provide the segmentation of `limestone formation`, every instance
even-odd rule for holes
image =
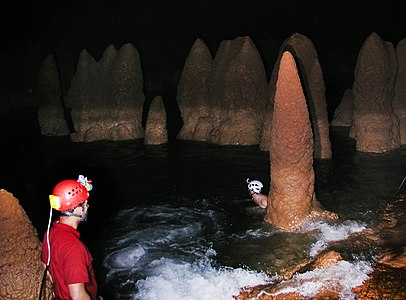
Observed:
[[[183,121],[183,125],[178,134],[177,138],[181,140],[196,140],[205,141],[206,136],[205,131],[197,128],[200,119],[205,120],[208,118],[208,90],[207,81],[212,67],[213,61],[211,54],[205,43],[201,39],[197,39],[194,44],[189,54],[186,59],[184,67],[178,86],[177,100]],[[202,135],[197,134],[198,132],[205,133]]]
[[[357,60],[355,72],[353,88],[354,102],[353,125],[352,129],[356,142],[356,147],[357,151],[366,152],[383,153],[400,147],[400,140],[398,120],[392,109],[392,103],[395,92],[395,83],[398,66],[395,51],[392,43],[383,41],[376,33],[372,33],[366,40],[362,46]]]
[[[182,81],[179,87],[178,98],[185,128],[180,131],[179,138],[208,142],[221,145],[251,145],[258,144],[263,121],[264,110],[268,97],[268,90],[263,62],[252,40],[248,37],[239,37],[233,40],[226,40],[221,43],[217,52],[212,67],[208,50],[199,42],[195,43],[195,48],[189,58],[188,63],[182,75]],[[194,107],[189,113],[187,107]],[[188,91],[187,87],[194,87]]]
[[[314,154],[315,158],[327,159],[331,157],[331,146],[329,134],[329,125],[327,109],[327,103],[325,97],[325,86],[321,67],[318,59],[315,58],[309,70],[307,84],[308,86],[306,94],[309,94],[310,100],[308,100],[308,105],[310,110],[311,120],[313,124],[314,146]]]
[[[273,109],[276,85],[278,78],[278,70],[281,58],[283,54],[286,50],[290,51],[297,61],[297,66],[300,71],[304,91],[307,97],[308,104],[311,121],[313,125],[314,145],[314,157],[324,159],[331,158],[331,146],[329,134],[329,126],[327,110],[327,105],[325,97],[325,85],[322,70],[318,58],[316,50],[310,39],[303,35],[296,33],[284,41],[280,49],[280,53],[273,70],[269,85],[270,93],[269,91],[270,101],[268,100],[267,115],[271,115]],[[272,120],[273,119],[269,118],[264,121],[264,125],[262,129],[260,148],[263,150],[270,150],[270,136]]]
[[[259,149],[263,151],[269,151],[271,143],[272,121],[274,105],[274,100],[276,87],[276,83],[278,76],[279,66],[281,57],[280,54],[277,60],[272,71],[268,88],[268,99],[265,110],[265,115],[261,132]]]
[[[322,210],[315,194],[314,187],[313,154],[314,142],[308,109],[294,58],[290,52],[285,51],[282,56],[278,73],[278,80],[276,84],[275,101],[272,124],[271,147],[270,151],[271,177],[269,196],[269,202],[266,213],[265,221],[277,227],[287,231],[297,231],[304,222],[315,215],[335,216]]]
[[[220,46],[215,56],[213,66],[208,83],[209,89],[210,122],[212,125],[212,129],[209,135],[208,141],[220,145],[250,145],[259,144],[265,107],[268,100],[268,86],[264,66],[261,58],[252,40],[248,37],[240,37],[230,41],[223,41]]]
[[[399,121],[400,139],[400,143],[405,146],[406,142],[406,38],[400,41],[396,47],[396,52],[398,63],[398,69],[397,80],[395,90],[395,96],[393,102],[393,110],[394,114],[398,117]]]
[[[161,96],[157,96],[152,100],[146,122],[145,135],[144,140],[144,144],[151,145],[157,145],[164,144],[168,142],[167,126],[167,121],[166,112],[163,100]]]
[[[41,65],[38,73],[37,88],[37,96],[39,109],[38,114],[38,120],[41,130],[41,135],[54,136],[60,136],[69,135],[69,129],[64,117],[64,109],[62,104],[60,83],[59,80],[59,76],[54,57],[52,55],[48,55]]]
[[[76,132],[71,135],[71,140],[78,142],[89,142],[97,140],[121,140],[140,139],[144,137],[144,133],[142,125],[142,113],[144,101],[143,80],[139,55],[135,47],[130,44],[124,44],[118,52],[113,45],[107,47],[100,61],[96,62],[92,56],[85,50],[81,52],[76,73],[72,80],[69,96],[72,102],[72,121]]]
[[[40,262],[41,248],[41,243],[38,238],[37,232],[16,198],[10,193],[3,189],[0,189],[0,226],[1,230],[0,241],[0,247],[1,251],[0,260],[0,299],[5,300],[38,299],[44,270]],[[45,286],[42,299],[52,299],[52,293],[50,281]]]
[[[354,104],[354,98],[351,89],[346,89],[344,93],[340,103],[334,112],[333,119],[331,122],[331,126],[342,126],[349,127],[353,124],[352,123]]]

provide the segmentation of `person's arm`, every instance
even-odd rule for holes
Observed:
[[[266,208],[268,204],[268,196],[265,195],[260,193],[253,193],[252,196],[252,198],[256,204],[262,208]]]
[[[85,284],[83,283],[77,283],[73,284],[68,284],[68,286],[71,298],[74,300],[91,300],[91,298],[89,294],[87,292],[85,288]]]

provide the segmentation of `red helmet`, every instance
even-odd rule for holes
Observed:
[[[79,182],[75,180],[66,180],[57,184],[53,190],[53,194],[49,196],[50,200],[51,207],[59,211],[63,211],[71,209],[75,207],[88,199],[89,195],[87,188]]]

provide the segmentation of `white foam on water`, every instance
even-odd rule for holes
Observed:
[[[194,243],[188,248],[188,242],[196,240],[201,228],[201,223],[193,223],[195,224],[180,225],[160,224],[152,227],[141,229],[137,229],[127,234],[129,236],[120,238],[115,241],[114,247],[110,249],[111,252],[107,254],[104,260],[104,265],[109,271],[106,277],[111,278],[116,272],[120,272],[128,270],[129,273],[137,269],[142,269],[153,257],[151,253],[157,252],[163,252],[162,255],[168,254],[174,249],[186,255],[193,256],[202,256],[198,243]],[[140,262],[143,257],[144,261]]]
[[[208,217],[204,210],[181,207],[156,206],[143,208],[140,213],[133,211],[119,215],[122,227],[108,248],[104,264],[108,271],[107,280],[116,281],[118,297],[129,297],[127,299],[147,300],[151,299],[178,300],[193,300],[232,299],[232,295],[238,295],[242,287],[266,284],[277,280],[276,276],[272,277],[264,273],[243,268],[236,268],[217,266],[215,260],[216,252],[211,247],[213,235],[218,234],[221,222],[217,219],[218,215],[215,211]],[[297,292],[309,298],[322,290],[328,289],[336,292],[344,299],[354,299],[351,289],[362,284],[367,278],[372,269],[368,262],[359,260],[355,262],[341,261],[335,265],[296,275],[290,280],[282,282],[277,293]],[[346,239],[351,234],[365,229],[364,225],[354,221],[348,221],[338,224],[329,224],[324,221],[314,221],[303,227],[302,234],[316,234],[317,241],[311,245],[309,252],[312,257],[327,247],[330,242]],[[242,238],[246,239],[262,237],[271,237],[277,231],[264,229],[250,229],[240,234],[233,234],[233,238]]]
[[[241,239],[250,238],[257,238],[270,237],[276,234],[278,231],[274,229],[272,230],[262,228],[258,228],[256,229],[249,229],[241,233],[235,233],[230,236],[233,238]]]
[[[183,262],[165,258],[158,260],[152,261],[149,266],[150,270],[148,277],[137,282],[138,292],[134,299],[143,300],[153,300],[157,299],[174,300],[188,299],[189,300],[210,300],[214,299],[223,300],[231,300],[233,295],[238,295],[241,287],[263,284],[272,279],[265,274],[240,268],[216,268],[211,265],[211,260],[206,257],[194,262]]]
[[[317,242],[313,243],[309,251],[310,256],[314,257],[315,256],[322,251],[327,248],[329,243],[333,242],[347,239],[351,234],[363,231],[367,228],[364,224],[354,221],[346,221],[342,223],[333,225],[329,224],[322,220],[318,220],[316,221],[312,221],[308,223],[302,228],[302,232],[307,232],[316,230],[319,232],[317,236]]]
[[[162,257],[178,259],[188,261],[192,261],[204,256],[209,246],[204,237],[205,231],[210,230],[217,233],[215,222],[216,215],[207,215],[205,211],[188,207],[172,207],[166,204],[121,211],[115,216],[115,222],[117,225],[115,236],[107,242],[105,257],[103,261],[103,265],[108,271],[106,276],[106,280],[110,281],[126,279],[126,282],[133,282],[137,280],[133,275],[143,276],[150,262]]]
[[[298,293],[305,297],[314,297],[318,292],[325,291],[331,291],[337,293],[341,299],[350,300],[355,299],[355,295],[352,291],[352,289],[361,285],[370,277],[368,276],[373,270],[371,264],[368,262],[363,260],[359,260],[354,262],[340,261],[336,264],[324,268],[320,268],[301,274],[296,274],[292,279],[285,281],[279,285],[278,290],[274,293],[266,294],[274,296],[287,293]]]
[[[146,254],[146,252],[142,246],[140,245],[136,245],[134,246],[125,248],[118,251],[112,253],[110,256],[109,268],[120,269],[124,268],[124,269],[132,267],[138,262],[140,258]]]

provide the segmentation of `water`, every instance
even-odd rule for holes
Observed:
[[[264,211],[248,200],[245,178],[262,180],[265,194],[269,189],[269,156],[255,147],[219,146],[193,142],[179,142],[161,146],[144,146],[141,141],[78,143],[71,143],[67,137],[56,138],[40,137],[34,116],[28,114],[24,125],[3,127],[1,187],[13,193],[20,201],[41,237],[45,231],[49,212],[47,197],[56,182],[82,174],[93,180],[95,190],[91,191],[89,220],[79,228],[95,259],[94,264],[101,294],[108,299],[230,299],[246,286],[282,282],[285,291],[298,291],[310,297],[323,287],[334,290],[344,299],[354,298],[351,289],[369,278],[376,259],[375,249],[358,249],[347,246],[342,254],[344,260],[331,267],[296,273],[290,280],[283,279],[283,274],[295,273],[296,267],[309,261],[338,241],[344,241],[353,234],[373,227],[384,221],[385,209],[399,198],[398,187],[406,173],[406,147],[387,154],[365,154],[355,152],[354,141],[348,138],[346,130],[334,130],[331,135],[333,159],[324,161],[316,160],[314,164],[316,178],[315,187],[317,197],[325,208],[340,215],[340,221],[333,223],[322,220],[315,220],[296,233],[282,232],[263,222]],[[395,215],[404,215],[398,208],[391,206]]]

